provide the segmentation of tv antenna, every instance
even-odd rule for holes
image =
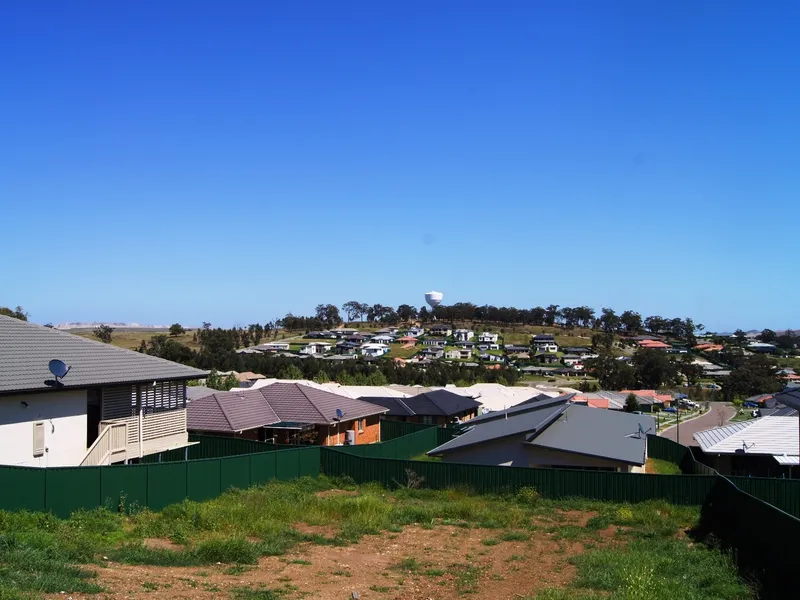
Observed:
[[[57,359],[49,360],[48,367],[55,378],[56,382],[56,385],[61,385],[60,379],[63,379],[69,372],[72,366],[68,366],[61,360]]]
[[[744,441],[742,441],[742,451],[745,452],[751,448],[755,446],[755,443],[749,444],[749,445]]]

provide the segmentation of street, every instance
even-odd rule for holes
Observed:
[[[698,445],[692,436],[694,433],[716,427],[726,423],[731,418],[735,415],[735,409],[722,402],[712,402],[710,405],[710,411],[702,416],[686,422],[681,421],[680,426],[680,440],[677,440],[678,426],[671,427],[663,431],[660,435],[674,441],[678,441],[684,445],[691,446],[696,446]]]

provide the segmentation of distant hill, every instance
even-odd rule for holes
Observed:
[[[81,329],[92,329],[100,326],[105,325],[118,329],[148,329],[156,330],[169,328],[165,325],[144,325],[137,323],[107,322],[66,322],[56,326],[56,329],[62,330]]]

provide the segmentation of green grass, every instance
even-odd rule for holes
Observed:
[[[226,573],[238,575],[252,568],[262,556],[282,555],[302,542],[343,546],[358,541],[363,535],[396,532],[412,524],[431,529],[444,524],[496,530],[482,541],[485,547],[506,542],[522,542],[536,535],[536,530],[551,532],[554,539],[598,543],[598,549],[588,550],[582,561],[605,550],[600,543],[600,532],[612,525],[618,527],[621,546],[614,551],[639,566],[655,565],[658,576],[674,567],[664,568],[662,559],[651,552],[646,560],[621,551],[626,547],[637,550],[649,546],[667,548],[669,559],[681,564],[688,560],[699,560],[713,570],[706,578],[696,569],[687,571],[698,590],[723,590],[717,598],[734,598],[728,590],[740,589],[734,569],[718,553],[675,539],[677,533],[697,523],[698,508],[674,506],[661,501],[627,505],[579,500],[543,500],[531,487],[510,495],[479,495],[467,489],[434,490],[400,489],[391,492],[379,485],[354,486],[344,481],[323,477],[271,483],[246,490],[232,490],[215,499],[201,503],[185,501],[156,512],[147,510],[127,516],[102,509],[74,513],[70,519],[59,519],[49,514],[0,511],[0,600],[19,600],[58,592],[90,594],[102,593],[91,571],[78,566],[107,560],[128,564],[194,567],[224,563]],[[459,594],[474,592],[482,571],[475,564],[455,563],[445,568]],[[416,557],[407,557],[393,566],[399,573],[433,576],[439,566],[421,563]],[[277,598],[287,590],[241,588],[232,597],[247,600]],[[562,512],[568,509],[595,513],[584,528],[566,522]],[[593,562],[585,562],[580,594],[599,585],[592,573]],[[303,534],[293,527],[298,523],[328,527],[332,532],[327,536]],[[621,585],[625,566],[614,567],[603,585]],[[147,538],[168,539],[179,545],[175,549],[155,548],[144,542]],[[316,492],[334,488],[355,490],[358,494],[319,496]],[[342,570],[341,577],[348,577],[350,571]],[[308,564],[298,558],[294,564]]]
[[[441,457],[433,457],[423,453],[413,457],[408,460],[427,462],[441,462]]]
[[[676,464],[662,459],[649,458],[647,462],[647,469],[648,473],[653,473],[671,475],[680,475],[681,473],[680,467]]]

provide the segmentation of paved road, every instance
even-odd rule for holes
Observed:
[[[695,419],[680,423],[680,440],[677,440],[678,427],[674,426],[661,432],[661,436],[681,443],[688,446],[698,446],[697,442],[692,437],[694,433],[720,426],[720,410],[722,413],[723,424],[735,415],[735,409],[722,402],[711,402],[709,412]]]

